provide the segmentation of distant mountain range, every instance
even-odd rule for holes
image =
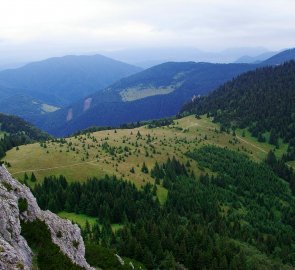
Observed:
[[[277,54],[277,52],[265,52],[265,53],[257,55],[258,56],[252,56],[246,55],[239,58],[234,62],[236,63],[252,63],[257,64],[262,62]]]
[[[184,63],[177,63],[171,62],[159,65],[122,79],[101,91],[100,91],[54,113],[46,115],[33,121],[36,125],[50,133],[57,136],[64,136],[85,128],[92,126],[117,126],[124,123],[160,118],[175,115],[180,109],[185,102],[199,95],[206,95],[213,90],[227,81],[247,71],[254,70],[259,67],[281,63],[288,59],[295,59],[295,49],[292,54],[288,51],[288,58],[285,56],[287,52],[282,52],[270,59],[272,62],[265,61],[259,64],[217,64],[188,62]]]
[[[191,61],[198,62],[221,63],[233,63],[238,59],[246,55],[254,58],[265,53],[269,53],[269,51],[263,47],[243,48],[231,48],[218,52],[214,52],[204,51],[196,48],[190,47],[167,47],[165,48],[147,48],[129,49],[113,51],[109,51],[103,52],[103,54],[112,58],[117,59],[124,62],[147,68],[167,62],[186,62]],[[260,60],[268,59],[268,57],[265,58]]]
[[[50,59],[28,65],[18,69],[0,72],[0,107],[3,112],[21,116],[54,135],[63,136],[91,126],[117,126],[124,123],[153,119],[175,115],[186,102],[200,95],[204,96],[226,82],[245,72],[267,65],[277,65],[295,58],[295,50],[291,49],[280,53],[258,64],[221,64],[186,62],[168,62],[145,70],[98,55],[92,56],[71,56]]]
[[[63,136],[91,126],[117,126],[124,123],[144,120],[153,119],[175,115],[184,103],[196,95],[205,95],[223,83],[242,73],[256,68],[256,65],[242,64],[221,64],[199,63],[190,62],[184,63],[174,63],[172,62],[159,65],[123,79],[108,87],[103,91],[98,92],[70,106],[36,120],[35,124],[52,134],[59,136]]]
[[[295,60],[295,48],[290,49],[286,50],[285,50],[277,54],[276,54],[270,58],[265,61],[264,62],[265,65],[278,65],[282,63],[287,62],[291,60]]]
[[[31,99],[33,104],[35,99],[39,100],[42,104],[49,104],[55,106],[63,106],[68,105],[90,94],[100,90],[120,79],[138,72],[143,69],[127,64],[99,55],[92,56],[70,56],[51,58],[43,61],[31,63],[20,68],[7,70],[0,72],[0,99],[13,98],[14,95],[19,95],[26,96],[26,100]],[[3,111],[9,113],[12,111],[5,111],[5,107]]]

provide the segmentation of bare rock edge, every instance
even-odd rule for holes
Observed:
[[[31,192],[29,188],[14,180],[3,164],[0,168],[0,269],[10,270],[21,269],[27,270],[31,269],[32,263],[32,252],[26,241],[21,235],[21,230],[20,221],[31,221],[38,219],[45,222],[50,231],[52,240],[66,256],[70,258],[72,262],[88,270],[95,270],[86,262],[85,255],[85,245],[79,227],[49,211],[42,211],[38,205],[36,199]],[[20,213],[17,201],[21,198],[26,199],[28,203],[28,207],[26,211]],[[57,234],[63,236],[59,238]]]

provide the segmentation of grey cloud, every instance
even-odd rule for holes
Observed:
[[[72,0],[77,5],[89,5],[89,13],[76,19],[76,15],[69,5],[61,6],[63,2],[71,3],[71,1],[65,0],[54,1],[44,0],[46,2],[55,3],[56,8],[64,8],[67,15],[73,13],[71,18],[64,22],[56,21],[53,13],[50,21],[37,25],[27,25],[25,29],[18,30],[22,35],[21,39],[17,40],[17,34],[15,35],[16,41],[10,41],[5,37],[0,28],[0,57],[18,54],[17,58],[38,58],[64,54],[90,52],[143,47],[192,47],[207,50],[219,51],[229,47],[253,47],[262,46],[272,50],[295,46],[295,2],[290,0],[246,0],[206,0],[124,0]],[[115,9],[107,14],[100,14],[100,4],[105,5],[111,4]]]

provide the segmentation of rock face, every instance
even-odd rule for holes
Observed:
[[[31,269],[32,261],[32,253],[25,239],[20,234],[21,231],[20,220],[27,221],[31,221],[38,219],[45,222],[51,233],[52,242],[59,246],[61,251],[70,258],[72,262],[88,270],[93,270],[85,260],[85,246],[78,226],[73,224],[69,221],[60,218],[56,215],[49,211],[42,211],[39,207],[35,198],[28,187],[21,184],[11,176],[4,166],[0,167],[0,269],[10,270],[21,269],[27,270]],[[19,199],[25,199],[28,205],[25,211],[21,212],[18,205]]]

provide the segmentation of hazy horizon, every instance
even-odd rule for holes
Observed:
[[[198,0],[164,0],[160,1],[150,0],[135,1],[131,0],[124,1],[112,0],[41,0],[13,0],[5,2],[0,0],[0,65],[17,64],[71,54],[94,54],[98,53],[110,56],[123,51],[145,52],[147,49],[157,51],[169,49],[175,52],[176,47],[180,50],[193,49],[212,53],[219,53],[229,49],[241,48],[248,49],[244,55],[254,56],[269,51],[279,51],[286,48],[295,47],[295,4],[292,0],[274,1],[252,1],[230,0],[226,1],[210,0],[205,2]],[[175,58],[184,59],[185,55]]]

